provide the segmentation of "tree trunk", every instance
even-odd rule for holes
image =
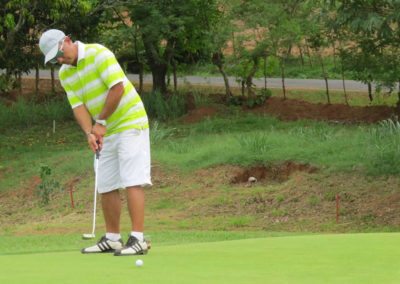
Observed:
[[[173,74],[173,75],[174,91],[177,92],[177,68],[176,61],[174,60],[172,60]]]
[[[165,80],[167,71],[167,67],[166,64],[156,64],[150,66],[151,71],[153,79],[152,80],[153,84],[152,88],[153,92],[158,91],[165,95],[167,92],[167,88]]]
[[[281,62],[281,70],[282,86],[284,100],[286,100],[286,95],[285,78],[285,67],[284,60],[282,57]]]
[[[336,50],[335,43],[332,44],[333,49],[333,53],[334,67],[336,71],[337,68],[336,53]]]
[[[398,90],[397,97],[398,95],[398,100],[396,104],[398,110],[400,110],[400,80],[399,78],[398,85]]]
[[[320,53],[319,56],[320,61],[323,74],[323,77],[325,81],[326,88],[326,92],[327,100],[328,104],[331,104],[329,90],[328,82],[328,78],[325,68],[322,56]]]
[[[372,91],[372,86],[371,82],[368,82],[368,94],[370,102],[374,101],[373,100]]]
[[[252,88],[253,88],[253,84],[252,80],[254,76],[258,69],[259,61],[259,57],[257,56],[256,55],[253,59],[253,66],[248,75],[246,78],[247,95],[250,97],[254,96],[255,94]]]
[[[341,69],[342,81],[344,93],[344,96],[346,105],[349,105],[348,98],[346,90],[345,80],[344,73],[343,65],[341,62]]]
[[[169,65],[167,68],[166,80],[166,84],[168,88],[170,85],[170,80],[171,82],[170,78],[170,74],[171,76]]]
[[[298,49],[299,47],[299,52],[301,60],[302,67],[304,67],[305,64],[304,59],[303,52],[301,47],[299,44]]]
[[[51,85],[52,93],[55,94],[55,73],[53,64],[51,67]]]
[[[39,64],[36,64],[35,67],[35,94],[37,98],[39,95],[39,78],[40,80],[39,75]]]
[[[235,36],[233,31],[232,34],[232,47],[233,55],[236,57],[235,41]]]
[[[167,94],[166,77],[169,59],[170,59],[171,46],[171,42],[168,42],[164,52],[164,56],[162,56],[157,52],[160,52],[158,48],[158,43],[151,38],[145,33],[142,33],[143,42],[144,44],[147,61],[150,67],[152,75],[152,80],[153,84],[152,88],[153,92],[158,91],[165,95]]]
[[[268,56],[264,55],[264,90],[267,90],[267,57]]]
[[[222,75],[224,80],[225,87],[226,99],[227,100],[232,97],[232,91],[231,93],[228,77],[223,67],[223,56],[222,52],[218,52],[213,54],[212,59],[213,64],[217,66],[219,71]]]
[[[311,67],[313,67],[312,61],[311,54],[309,47],[306,42],[306,47],[307,55],[309,59],[310,68]]]
[[[18,73],[17,84],[18,84],[19,96],[22,96],[22,77],[21,73]]]
[[[144,68],[142,63],[139,63],[139,93],[142,94],[144,85],[143,87],[144,74],[144,70],[143,70]]]

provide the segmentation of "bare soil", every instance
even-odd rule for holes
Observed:
[[[288,121],[303,119],[321,120],[345,123],[374,123],[386,119],[391,118],[397,114],[396,108],[387,106],[365,106],[367,107],[350,106],[342,104],[313,104],[308,102],[292,99],[284,99],[272,97],[262,106],[257,107],[251,111],[258,113],[264,113],[273,115],[283,120],[290,120]]]
[[[272,97],[267,100],[265,104],[251,109],[243,107],[243,111],[259,114],[265,114],[273,116],[285,121],[293,121],[306,119],[311,120],[324,121],[336,123],[350,124],[365,123],[375,123],[387,119],[393,118],[399,115],[399,111],[396,107],[382,106],[367,106],[363,107],[357,106],[350,106],[343,104],[314,104],[309,102],[293,99],[284,99],[276,97]],[[218,107],[209,106],[205,106],[191,110],[181,119],[185,123],[196,123],[206,118],[213,117],[219,113]]]

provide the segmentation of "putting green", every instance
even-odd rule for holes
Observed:
[[[279,237],[169,246],[159,246],[155,243],[149,255],[138,257],[115,257],[110,254],[104,255],[83,255],[78,252],[66,252],[31,254],[0,255],[0,283],[10,284],[15,283],[75,283],[175,283],[325,283],[364,283],[400,283],[400,233],[381,233],[377,234],[316,235],[308,236]],[[143,267],[137,268],[134,263],[140,257],[144,262]]]

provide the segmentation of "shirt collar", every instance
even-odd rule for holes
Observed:
[[[85,58],[85,44],[79,41],[76,41],[76,43],[78,46],[78,58],[77,62],[78,62]]]

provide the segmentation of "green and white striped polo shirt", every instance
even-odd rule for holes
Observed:
[[[125,91],[117,108],[111,116],[107,120],[107,136],[130,129],[145,129],[149,127],[147,115],[142,102],[132,83],[128,80],[112,52],[105,47],[99,44],[83,44],[77,40],[78,50],[78,57],[77,66],[63,64],[61,68],[59,74],[60,81],[67,95],[70,104],[72,108],[84,104],[87,108],[93,119],[97,119],[103,108],[108,93],[110,88],[119,82],[123,82]]]

